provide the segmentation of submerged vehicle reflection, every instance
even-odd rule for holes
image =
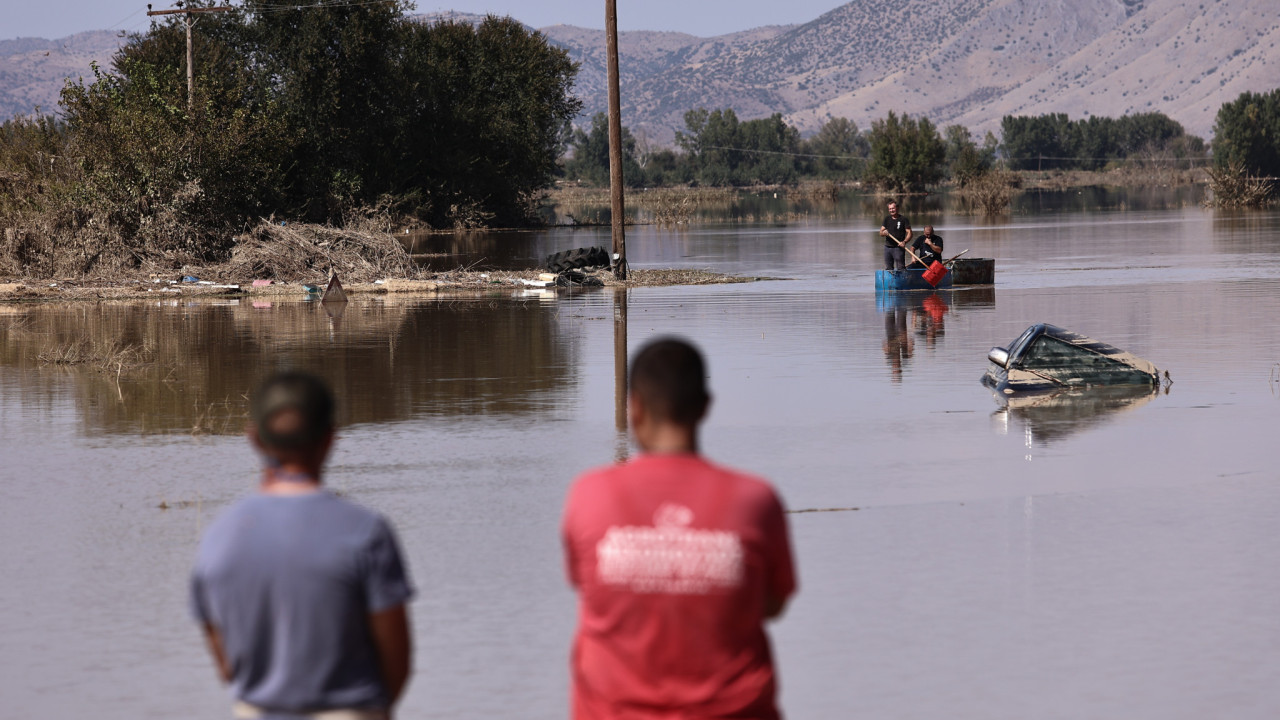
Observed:
[[[988,353],[990,364],[982,379],[983,384],[1001,393],[1032,392],[1068,388],[1083,388],[1093,386],[1137,386],[1158,388],[1160,384],[1159,373],[1154,364],[1112,346],[1049,324],[1040,323],[1031,326],[1006,348],[997,346]]]
[[[1088,389],[1064,389],[1054,392],[1005,395],[999,393],[993,394],[1000,406],[991,417],[999,434],[1008,434],[1012,425],[1022,426],[1025,430],[1028,443],[1037,442],[1044,444],[1055,442],[1075,433],[1104,423],[1118,412],[1143,405],[1159,394],[1158,386],[1120,385]]]

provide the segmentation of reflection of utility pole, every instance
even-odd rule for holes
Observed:
[[[627,304],[627,289],[618,287],[614,293],[614,342],[615,376],[615,425],[618,440],[616,444],[615,459],[619,462],[626,460],[628,451],[627,441],[628,419],[627,407],[628,381]]]
[[[609,146],[612,229],[613,270],[616,280],[626,280],[627,268],[624,229],[623,164],[620,110],[616,0],[606,0],[607,73],[609,113]]]
[[[207,7],[191,7],[183,8],[183,1],[176,2],[177,9],[152,11],[152,5],[148,4],[147,16],[154,16],[178,14],[185,14],[186,38],[186,65],[188,96],[188,111],[192,111],[194,103],[194,75],[193,62],[194,58],[192,36],[193,14],[202,13],[225,12],[235,9],[229,6]]]

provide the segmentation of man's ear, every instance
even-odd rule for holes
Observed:
[[[634,392],[628,392],[628,402],[627,409],[628,427],[634,433],[637,427],[641,425],[647,415],[647,410],[640,395]]]
[[[260,453],[264,451],[264,447],[260,438],[256,424],[251,421],[246,423],[245,434],[252,446]]]

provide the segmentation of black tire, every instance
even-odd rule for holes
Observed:
[[[545,265],[548,270],[557,273],[580,268],[608,266],[609,258],[607,251],[600,247],[591,247],[589,248],[581,248],[554,253],[546,258]]]

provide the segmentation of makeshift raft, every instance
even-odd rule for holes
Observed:
[[[958,258],[950,265],[954,285],[989,285],[994,283],[995,260],[990,258]]]
[[[925,269],[887,270],[876,270],[876,291],[923,290],[945,289],[957,285],[994,285],[995,260],[987,258],[958,258],[951,262],[949,271],[936,286],[929,284],[923,277]]]
[[[952,272],[948,272],[936,285],[930,285],[924,278],[925,269],[908,269],[904,270],[876,270],[876,290],[880,291],[919,290],[932,290],[940,288],[950,288],[953,284]]]

